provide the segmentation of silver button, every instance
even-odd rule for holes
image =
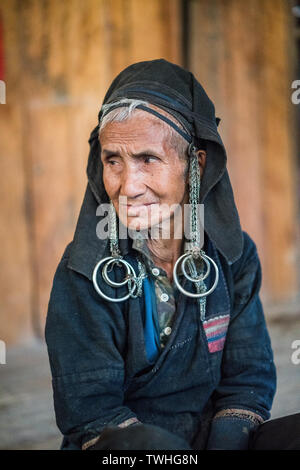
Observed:
[[[152,273],[154,276],[158,276],[160,273],[159,269],[158,268],[154,268],[152,269]]]
[[[169,296],[165,293],[163,293],[160,298],[161,298],[161,301],[166,302],[169,300]]]
[[[170,327],[166,327],[164,330],[165,335],[170,335],[172,331],[172,328]]]

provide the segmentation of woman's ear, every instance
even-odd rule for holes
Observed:
[[[198,150],[197,153],[200,170],[200,174],[202,178],[206,162],[206,151],[202,150]]]

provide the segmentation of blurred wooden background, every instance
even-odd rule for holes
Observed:
[[[296,106],[291,103],[291,84],[297,77],[297,53],[296,22],[291,13],[293,2],[285,0],[128,0],[2,0],[0,7],[0,19],[2,27],[3,75],[6,85],[6,105],[0,105],[0,173],[1,177],[0,222],[1,267],[0,292],[1,303],[0,338],[8,344],[21,342],[34,335],[42,337],[50,290],[55,270],[66,244],[72,239],[86,184],[85,171],[88,153],[88,138],[97,121],[97,115],[108,86],[117,73],[133,62],[163,57],[192,70],[216,105],[216,115],[222,118],[219,129],[228,152],[228,166],[243,227],[257,243],[263,266],[263,300],[267,306],[266,315],[272,315],[272,305],[295,303],[299,292],[299,229],[298,216],[299,194],[299,149],[296,145],[297,139]]]

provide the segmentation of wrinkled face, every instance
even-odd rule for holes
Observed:
[[[173,219],[175,208],[188,202],[188,188],[185,173],[187,162],[180,158],[171,142],[171,133],[168,125],[147,113],[136,110],[130,118],[122,122],[109,122],[100,133],[101,157],[104,169],[103,174],[104,185],[107,193],[113,204],[122,223],[130,229],[137,230],[149,229],[167,219]]]

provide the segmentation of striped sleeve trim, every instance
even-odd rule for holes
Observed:
[[[118,427],[123,428],[127,427],[133,424],[141,422],[137,419],[138,418],[132,417],[117,425]],[[94,445],[98,440],[101,436],[101,434],[98,434],[100,435],[86,442],[82,445],[82,450],[85,450],[90,447]]]
[[[140,421],[137,418],[133,417],[131,418],[130,418],[119,424],[118,427],[123,428],[131,425],[135,423],[137,423]]]
[[[252,422],[253,424],[258,425],[263,423],[264,421],[262,417],[256,413],[248,410],[240,409],[225,409],[220,411],[214,416],[214,420],[219,418],[228,417],[240,419],[246,419]]]
[[[100,436],[100,435],[86,442],[82,445],[82,450],[86,450],[89,447],[95,444],[98,440]]]

